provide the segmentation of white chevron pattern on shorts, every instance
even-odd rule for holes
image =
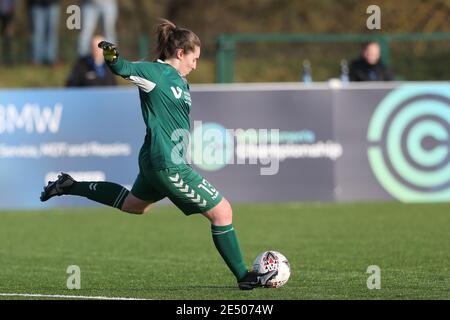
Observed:
[[[170,181],[171,181],[176,188],[181,192],[185,194],[187,198],[188,198],[194,203],[198,204],[199,207],[206,207],[207,203],[207,201],[206,200],[201,198],[199,194],[196,194],[196,193],[192,187],[190,191],[189,184],[185,184],[183,180],[177,172],[174,176],[169,176]]]
[[[196,195],[195,194],[194,190],[190,190],[192,191],[188,194],[186,194],[187,197],[192,198]]]
[[[174,185],[178,188],[179,188],[183,187],[184,183],[184,182],[181,178],[179,183],[174,183]]]
[[[198,196],[194,199],[190,199],[195,203],[200,203],[201,200],[200,195],[196,195]]]
[[[89,185],[89,189],[92,191],[96,191],[97,183],[90,183]]]

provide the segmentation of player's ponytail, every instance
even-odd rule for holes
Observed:
[[[182,49],[186,53],[194,51],[196,45],[200,48],[201,44],[200,40],[195,33],[187,29],[179,28],[174,24],[168,20],[164,19],[161,19],[161,22],[158,24],[156,29],[158,45],[157,46],[157,58],[163,60],[170,58],[175,56],[177,49]]]

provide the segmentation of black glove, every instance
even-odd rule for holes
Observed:
[[[108,63],[115,63],[117,60],[119,56],[119,53],[115,45],[106,41],[103,41],[98,44],[98,47],[102,49],[104,58]]]

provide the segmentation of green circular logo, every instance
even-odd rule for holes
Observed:
[[[215,123],[205,123],[195,128],[192,133],[191,152],[191,158],[194,164],[204,170],[211,171],[215,171],[224,167],[233,160],[234,148],[234,138],[231,133],[226,130],[223,126]]]
[[[399,200],[407,202],[421,202],[444,201],[450,200],[450,85],[444,84],[428,85],[405,85],[392,92],[385,97],[376,109],[370,121],[367,135],[369,143],[368,156],[371,167],[377,179],[386,191]]]

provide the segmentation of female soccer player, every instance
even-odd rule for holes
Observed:
[[[237,280],[239,288],[244,290],[265,286],[266,282],[275,275],[276,271],[264,274],[248,271],[243,261],[237,237],[232,225],[232,210],[228,201],[206,180],[189,166],[184,159],[184,150],[179,149],[179,141],[172,140],[172,134],[183,130],[188,133],[190,128],[189,115],[191,107],[191,100],[188,83],[185,77],[196,68],[200,55],[201,42],[197,35],[189,30],[177,27],[169,21],[163,20],[157,27],[158,45],[157,49],[158,59],[153,62],[130,62],[122,58],[114,45],[104,41],[98,44],[103,50],[105,60],[113,73],[131,81],[139,87],[139,91],[142,113],[146,126],[146,136],[139,155],[139,173],[130,192],[121,185],[109,182],[96,182],[97,188],[88,187],[93,182],[78,182],[67,174],[62,173],[57,180],[49,183],[41,194],[41,201],[46,201],[54,196],[67,195],[78,195],[132,214],[142,214],[148,211],[153,203],[167,197],[186,215],[200,213],[210,220],[213,240],[218,251]]]

